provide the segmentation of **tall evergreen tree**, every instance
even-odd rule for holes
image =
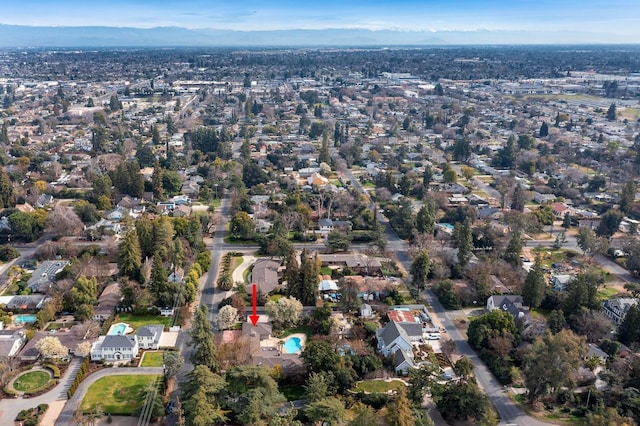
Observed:
[[[286,258],[285,263],[286,269],[284,273],[284,278],[287,283],[287,296],[293,296],[300,300],[300,296],[302,292],[300,282],[300,266],[298,260],[297,252],[292,248],[289,252]]]
[[[140,246],[135,228],[126,233],[122,241],[118,247],[118,251],[117,262],[120,273],[125,276],[136,279],[139,275],[140,268],[142,263]]]
[[[15,198],[13,186],[8,174],[5,171],[3,167],[0,171],[0,207],[2,209],[15,206]]]
[[[385,417],[386,424],[390,426],[414,426],[415,424],[410,404],[403,386],[397,393],[393,401],[387,406],[387,413]]]
[[[136,220],[135,225],[136,230],[142,257],[143,259],[149,257],[153,254],[154,248],[153,221],[146,215],[144,215]]]
[[[473,248],[473,238],[471,224],[470,220],[468,218],[463,222],[459,222],[454,225],[453,238],[454,236],[454,247],[458,250],[457,254],[458,262],[462,267],[466,265],[471,257]]]
[[[416,257],[412,263],[411,267],[412,281],[412,286],[416,291],[420,291],[426,288],[427,278],[429,272],[431,267],[431,262],[427,250],[422,250]]]
[[[428,199],[418,212],[416,218],[416,230],[420,233],[424,233],[429,235],[433,235],[434,230],[435,226],[435,219],[436,209],[435,204],[432,199]]]
[[[545,287],[545,281],[542,269],[540,258],[536,258],[535,266],[528,272],[523,286],[522,293],[524,303],[532,308],[538,308],[544,299]]]
[[[151,178],[152,188],[154,198],[159,199],[157,200],[162,200],[164,195],[163,182],[163,171],[158,161],[156,160],[153,173]]]
[[[300,293],[296,298],[305,306],[315,306],[318,295],[318,278],[320,269],[317,254],[313,257],[310,256],[305,249],[301,254],[300,277]]]
[[[514,232],[511,239],[508,244],[503,255],[503,259],[514,266],[519,267],[522,265],[522,261],[520,257],[522,250],[523,246],[521,236],[519,232]]]
[[[166,292],[168,283],[167,272],[160,254],[156,253],[153,257],[153,261],[152,266],[150,279],[148,285],[149,292],[156,298],[156,301],[159,306],[169,306],[166,300],[161,300],[163,293]]]
[[[521,184],[519,182],[514,189],[511,205],[511,210],[516,210],[521,212],[524,211],[524,208],[526,200],[526,196],[525,191]]]
[[[543,122],[540,128],[539,133],[539,137],[544,138],[542,137],[547,137],[549,133],[549,128],[547,123],[545,122]]]
[[[217,349],[213,341],[213,330],[210,322],[208,318],[208,310],[206,305],[200,305],[196,310],[193,316],[192,327],[190,333],[191,340],[190,345],[196,347],[191,357],[191,362],[195,365],[206,365],[211,371],[216,372],[218,368]]]

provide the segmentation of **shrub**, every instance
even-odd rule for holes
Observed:
[[[61,377],[61,373],[59,368],[56,365],[52,364],[45,364],[44,367],[52,371],[52,374],[54,379],[58,379]]]
[[[11,396],[17,396],[20,394],[14,390],[13,389],[8,387],[8,385],[5,385],[3,389],[3,392],[8,395]]]

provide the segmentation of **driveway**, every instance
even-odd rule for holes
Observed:
[[[0,424],[5,425],[12,425],[18,413],[25,409],[33,408],[43,403],[50,404],[56,401],[63,401],[67,399],[67,392],[76,376],[82,362],[81,358],[73,358],[65,374],[61,379],[58,385],[48,392],[39,396],[31,398],[15,398],[0,400]],[[55,409],[54,406],[49,409]]]
[[[72,398],[68,400],[58,419],[55,424],[57,426],[68,426],[72,425],[71,420],[78,409],[88,389],[94,382],[103,377],[118,375],[130,375],[153,374],[163,374],[163,367],[138,367],[134,368],[124,367],[115,367],[113,368],[104,368],[93,373],[85,378],[78,387]]]

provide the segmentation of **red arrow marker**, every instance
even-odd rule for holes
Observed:
[[[257,314],[257,287],[255,283],[253,283],[252,286],[252,302],[253,314],[249,316],[249,318],[255,327],[259,319],[259,317]]]

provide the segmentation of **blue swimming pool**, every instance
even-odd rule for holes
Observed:
[[[28,314],[20,314],[15,316],[14,322],[17,323],[32,323],[36,321],[36,315]]]
[[[300,352],[302,349],[302,343],[300,338],[298,337],[289,337],[285,342],[283,346],[284,350],[284,352],[288,354],[292,354]]]
[[[108,332],[108,335],[124,335],[127,329],[127,324],[123,323],[119,323],[111,326]]]

